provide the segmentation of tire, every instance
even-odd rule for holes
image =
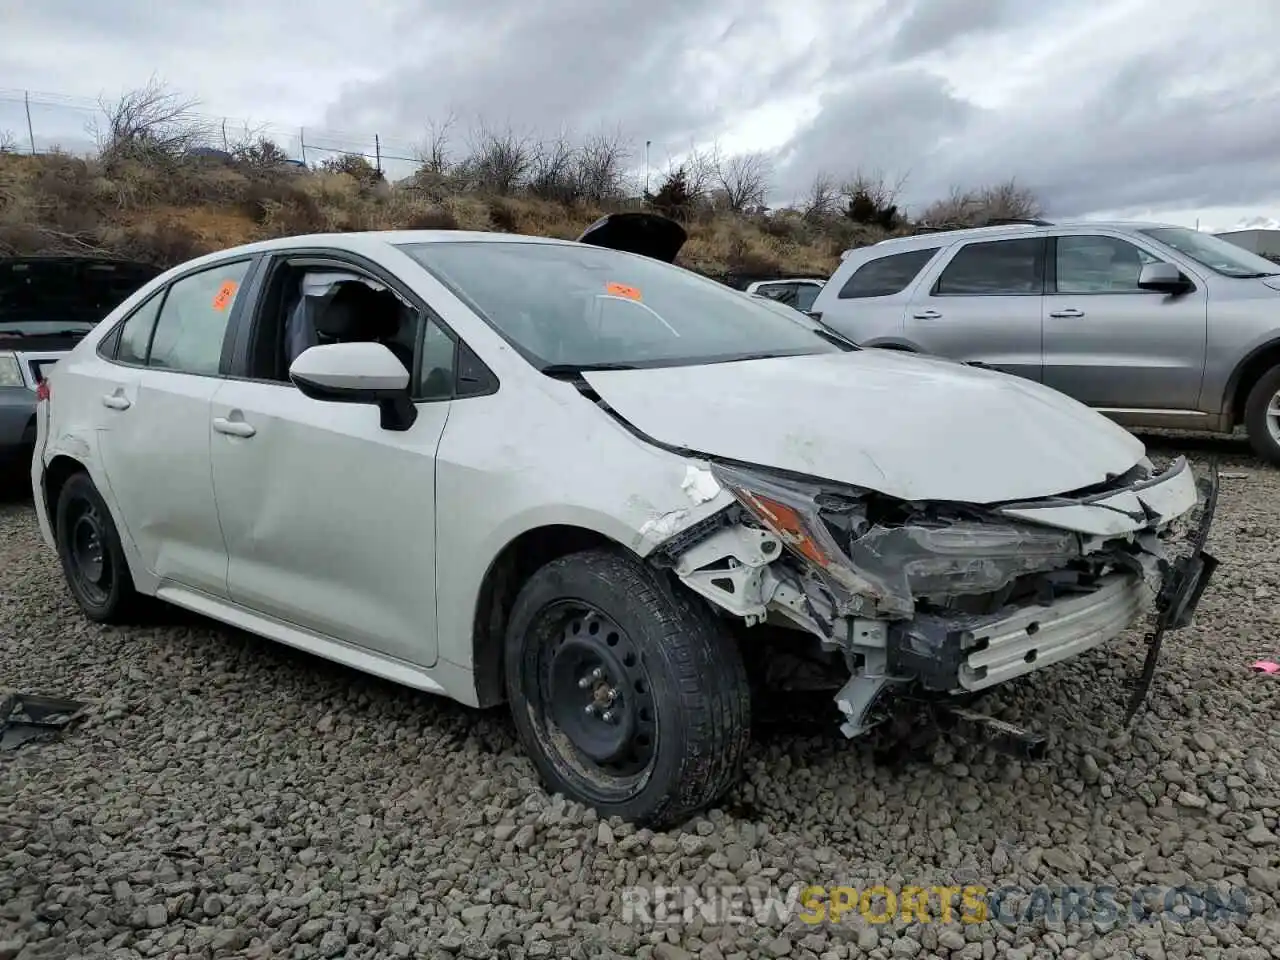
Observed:
[[[513,608],[505,640],[504,670],[507,693],[518,734],[548,789],[595,808],[602,815],[655,826],[676,822],[713,803],[738,779],[750,732],[750,697],[746,671],[734,641],[710,611],[676,589],[661,573],[620,551],[592,550],[563,557],[538,570],[521,589]]]
[[[1244,422],[1249,440],[1256,454],[1264,460],[1280,467],[1280,415],[1274,419],[1268,416],[1268,409],[1280,393],[1280,366],[1275,366],[1261,376],[1249,392],[1244,409]]]
[[[79,472],[69,477],[60,490],[54,510],[55,543],[68,586],[83,614],[92,621],[110,624],[130,623],[141,619],[145,606],[144,599],[135,589],[118,532],[107,506],[87,473]]]

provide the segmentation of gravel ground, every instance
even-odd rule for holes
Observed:
[[[1169,636],[1149,706],[1129,733],[1120,728],[1125,680],[1141,667],[1141,633],[1019,683],[996,696],[1000,715],[1050,735],[1049,760],[1034,765],[1005,760],[963,743],[939,738],[922,755],[887,767],[831,729],[760,731],[744,779],[719,810],[668,834],[637,831],[542,793],[502,711],[473,712],[178,613],[163,625],[128,631],[91,626],[78,615],[20,495],[0,507],[0,685],[91,699],[91,717],[59,740],[0,754],[0,959],[79,956],[512,957],[650,956],[663,960],[769,957],[1163,957],[1280,958],[1280,680],[1251,672],[1251,661],[1280,652],[1280,473],[1260,466],[1237,444],[1180,441],[1201,467],[1208,453],[1225,453],[1222,503],[1210,548],[1224,562],[1190,629]],[[778,885],[1005,885],[1108,884],[1122,905],[1137,885],[1249,888],[1249,914],[1211,923],[1169,913],[1141,925],[1082,919],[972,924],[866,923],[851,912],[838,923],[623,924],[621,889],[632,884],[738,884],[747,881]]]

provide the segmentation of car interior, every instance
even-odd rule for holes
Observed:
[[[311,346],[348,342],[379,342],[386,346],[404,365],[411,376],[414,372],[414,354],[421,317],[419,312],[386,287],[356,273],[329,269],[283,266],[272,279],[249,361],[255,379],[289,382],[289,367],[299,354]]]

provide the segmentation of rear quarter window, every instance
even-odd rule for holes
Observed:
[[[838,299],[858,299],[891,296],[899,293],[908,287],[936,254],[939,248],[934,247],[892,254],[867,261],[857,268],[840,289]]]

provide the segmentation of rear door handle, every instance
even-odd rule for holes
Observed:
[[[1079,318],[1085,315],[1083,311],[1075,308],[1067,308],[1062,310],[1050,312],[1049,316],[1055,318]]]
[[[232,436],[247,438],[254,436],[256,432],[255,428],[242,420],[233,420],[221,417],[217,417],[212,420],[213,427],[217,432]]]
[[[940,319],[941,315],[939,312],[931,309],[926,309],[913,314],[913,318],[918,319]]]
[[[121,411],[126,410],[131,406],[131,401],[122,394],[114,393],[112,394],[104,395],[101,399],[102,404],[108,408]]]

